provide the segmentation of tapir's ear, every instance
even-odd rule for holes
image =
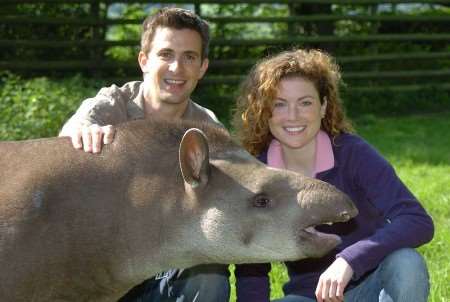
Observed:
[[[195,128],[190,128],[184,135],[181,142],[179,152],[179,159],[181,171],[185,182],[193,188],[205,185],[208,181],[210,171],[209,160],[209,149],[207,139],[204,133],[200,130]]]

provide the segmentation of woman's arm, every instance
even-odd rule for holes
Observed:
[[[375,268],[383,258],[395,250],[405,247],[417,247],[432,240],[434,229],[432,220],[419,202],[397,176],[392,166],[370,145],[362,141],[356,146],[354,159],[350,164],[355,185],[366,199],[361,202],[369,202],[376,208],[384,222],[371,236],[359,241],[343,250],[337,257],[342,257],[348,262],[354,271],[353,278],[357,279],[370,270]]]

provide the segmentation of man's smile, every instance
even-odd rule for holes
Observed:
[[[182,85],[186,83],[188,81],[184,80],[170,79],[164,79],[164,83],[168,85]]]

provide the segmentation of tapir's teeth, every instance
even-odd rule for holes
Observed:
[[[329,226],[333,225],[333,222],[327,222],[323,224],[331,225]]]
[[[309,233],[316,233],[317,232],[313,226],[311,226],[306,228],[305,227],[305,231]]]

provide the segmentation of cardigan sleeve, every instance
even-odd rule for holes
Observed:
[[[357,279],[367,272],[375,268],[385,256],[398,249],[406,247],[414,248],[428,242],[432,239],[434,231],[433,221],[415,197],[402,182],[396,174],[393,167],[372,147],[365,142],[361,142],[352,150],[353,156],[348,157],[352,160],[349,164],[354,183],[362,193],[366,201],[372,204],[384,221],[372,235],[349,246],[339,253],[336,257],[342,257],[348,262],[354,271],[354,278]]]

